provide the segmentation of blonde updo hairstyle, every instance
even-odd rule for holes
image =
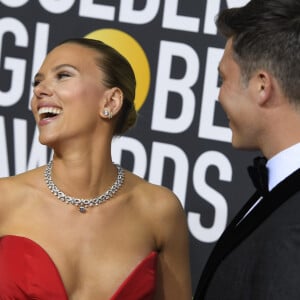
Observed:
[[[114,135],[121,135],[134,125],[137,118],[137,114],[134,103],[136,84],[134,72],[130,64],[125,57],[113,48],[101,41],[93,39],[83,38],[74,38],[63,41],[61,44],[72,43],[96,50],[99,54],[99,58],[97,60],[97,64],[105,76],[103,84],[109,88],[118,87],[123,93],[123,103],[122,108],[118,114],[117,122],[114,131]]]

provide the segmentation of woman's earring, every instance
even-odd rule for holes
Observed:
[[[103,111],[103,115],[106,117],[109,117],[110,116],[110,112],[106,109]]]
[[[105,117],[108,117],[108,119],[112,119],[113,115],[112,112],[107,109],[104,109],[103,114]]]

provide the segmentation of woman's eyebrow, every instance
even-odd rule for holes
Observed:
[[[58,65],[53,68],[52,69],[53,72],[60,70],[59,69],[67,67],[70,68],[75,69],[73,70],[79,71],[78,68],[77,68],[74,66],[70,64],[62,64]],[[43,73],[39,72],[33,77],[35,78],[39,77],[43,77]]]
[[[66,67],[71,68],[77,71],[78,71],[78,67],[77,69],[74,65],[68,64],[61,64],[56,66],[51,70],[56,71],[62,68]]]

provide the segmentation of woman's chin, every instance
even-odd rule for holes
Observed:
[[[53,144],[55,143],[55,139],[54,138],[50,138],[48,135],[47,137],[45,136],[40,135],[39,138],[39,140],[40,144],[41,144],[48,147],[52,148]]]

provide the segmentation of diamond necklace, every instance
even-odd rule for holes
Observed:
[[[53,160],[51,160],[47,165],[44,174],[44,179],[48,188],[53,194],[55,196],[61,201],[67,204],[71,204],[78,207],[81,213],[85,213],[89,207],[97,206],[113,197],[116,192],[120,189],[124,181],[125,176],[124,171],[120,165],[114,164],[116,167],[118,172],[116,181],[114,183],[107,191],[100,195],[94,198],[88,199],[81,199],[72,197],[67,195],[58,188],[52,180],[51,173],[52,172]]]

